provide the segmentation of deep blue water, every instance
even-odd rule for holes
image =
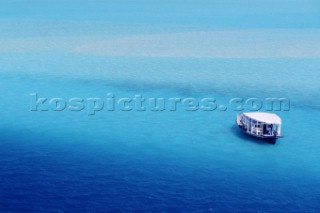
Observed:
[[[319,1],[278,1],[231,1],[227,4],[221,1],[190,1],[155,2],[139,1],[132,3],[121,1],[68,2],[64,1],[6,1],[0,8],[0,212],[236,212],[320,212],[320,187],[320,132],[318,128],[320,121],[320,60]],[[105,98],[107,93],[112,93],[118,98],[140,94],[144,97],[216,98],[218,104],[227,104],[230,98],[287,98],[291,100],[290,111],[277,112],[283,119],[283,137],[275,145],[243,135],[234,124],[237,112],[231,110],[223,111],[187,111],[180,105],[177,111],[101,111],[92,116],[85,110],[79,112],[31,111],[31,93],[37,93],[39,97],[52,98]]]
[[[1,109],[1,181],[0,185],[1,196],[0,207],[5,212],[35,212],[86,211],[90,212],[109,211],[163,211],[168,212],[245,211],[301,211],[316,212],[319,208],[319,149],[317,124],[319,120],[319,108],[315,107],[318,102],[299,93],[300,89],[293,84],[289,93],[292,103],[291,111],[279,112],[283,119],[283,133],[286,137],[281,139],[274,145],[252,139],[242,134],[233,124],[237,112],[232,111],[196,112],[188,112],[182,109],[175,112],[140,112],[102,111],[93,116],[88,116],[86,111],[80,112],[30,112],[30,92],[38,92],[40,97],[104,97],[107,92],[112,92],[117,96],[130,97],[136,94],[142,94],[146,97],[213,97],[225,103],[227,97],[247,97],[248,94],[263,98],[272,95],[265,92],[268,86],[262,86],[254,91],[250,88],[234,88],[217,84],[199,86],[196,81],[188,81],[192,86],[184,83],[150,84],[150,82],[132,84],[115,78],[97,79],[62,77],[49,75],[3,74],[1,80]],[[164,64],[185,63],[200,64],[204,67],[213,62],[209,60],[186,60],[158,59]],[[262,63],[285,65],[280,61],[285,61],[290,65],[290,59],[265,60],[248,60],[255,67]],[[318,60],[293,60],[301,67],[307,64],[319,67]],[[143,59],[125,59],[123,63],[143,63]],[[237,63],[239,66],[245,60],[229,59],[227,64]],[[215,61],[215,67],[224,66],[225,60]],[[284,95],[289,91],[278,90],[277,94]],[[99,64],[98,60],[90,63]],[[213,67],[211,75],[215,75]],[[73,61],[68,57],[67,62]]]

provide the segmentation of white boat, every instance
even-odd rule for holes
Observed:
[[[246,133],[250,135],[255,137],[269,140],[275,142],[277,138],[278,138],[282,137],[281,133],[281,129],[282,123],[281,118],[277,115],[273,113],[257,112],[252,112],[248,113],[242,113],[237,115],[237,117],[236,122],[240,129],[241,129]]]

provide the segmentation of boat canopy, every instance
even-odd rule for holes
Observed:
[[[271,113],[259,112],[254,112],[250,113],[243,113],[246,117],[250,118],[262,123],[272,124],[276,124],[281,125],[281,118],[275,114]]]

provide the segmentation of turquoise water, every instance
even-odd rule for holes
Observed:
[[[103,209],[111,210],[172,211],[231,211],[238,209],[245,211],[254,209],[265,211],[316,211],[318,207],[320,170],[319,163],[319,149],[317,124],[319,120],[319,108],[314,107],[318,102],[307,96],[294,83],[290,86],[286,81],[298,82],[300,77],[283,77],[284,90],[278,90],[275,94],[288,95],[292,101],[291,111],[279,113],[283,119],[285,137],[273,145],[244,136],[234,125],[236,111],[192,112],[181,110],[174,112],[142,112],[102,111],[93,116],[88,116],[86,112],[30,112],[30,92],[38,92],[41,97],[104,97],[107,92],[111,92],[120,97],[131,97],[136,94],[141,94],[145,97],[213,97],[225,103],[226,97],[270,97],[274,92],[269,93],[266,85],[256,89],[232,86],[219,81],[202,85],[198,80],[190,80],[201,69],[212,66],[212,77],[216,68],[234,65],[240,73],[239,67],[244,63],[253,68],[269,64],[277,70],[277,64],[282,67],[291,66],[297,67],[320,66],[319,61],[282,59],[274,60],[219,60],[139,59],[109,59],[117,64],[128,64],[128,69],[134,69],[130,64],[149,66],[158,71],[179,65],[184,69],[193,65],[195,70],[189,70],[185,82],[174,83],[166,75],[165,82],[155,83],[144,81],[131,82],[107,76],[96,79],[86,75],[75,78],[50,75],[2,74],[1,83],[1,109],[1,208],[10,211],[76,211],[81,208],[96,211]],[[90,63],[100,64],[99,59],[91,59]],[[67,57],[66,62],[73,61]],[[315,83],[311,88],[319,86]],[[306,93],[312,94],[312,89]]]
[[[215,3],[204,1],[200,4],[194,1],[150,4],[143,1],[127,4],[113,2],[96,4],[81,2],[56,4],[50,1],[43,3],[36,1],[28,4],[14,1],[1,6],[0,36],[0,212],[318,212],[320,195],[319,132],[317,125],[320,121],[319,81],[320,77],[318,1],[294,1],[288,6],[286,1],[252,3],[244,0],[242,6],[235,2],[229,6],[219,1]],[[237,112],[231,110],[206,112],[200,111],[193,112],[184,110],[156,112],[150,111],[101,111],[90,117],[86,110],[79,112],[31,111],[31,93],[38,93],[40,97],[69,99],[74,97],[87,98],[97,97],[104,98],[108,92],[118,97],[132,97],[137,94],[147,97],[215,98],[218,104],[227,104],[230,98],[256,98],[283,97],[291,99],[291,111],[276,112],[283,118],[283,137],[274,145],[248,137],[240,132],[234,123]]]

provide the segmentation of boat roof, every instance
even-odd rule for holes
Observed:
[[[271,124],[281,124],[281,118],[277,115],[273,113],[257,112],[253,112],[249,113],[242,113],[246,116],[252,119],[256,120],[260,122]]]

